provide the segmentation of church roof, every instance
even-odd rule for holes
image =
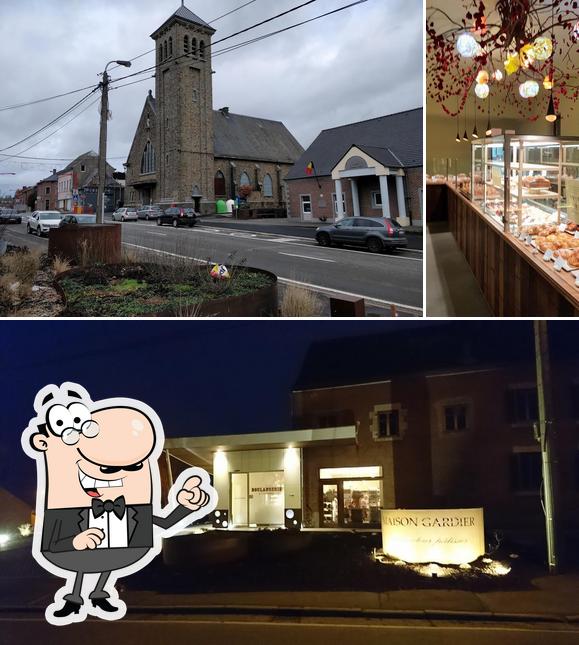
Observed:
[[[290,163],[294,163],[303,152],[303,148],[282,122],[229,113],[225,113],[221,110],[216,110],[214,114],[214,156],[236,159]]]
[[[156,34],[167,26],[172,20],[177,19],[193,24],[204,27],[204,28],[214,34],[216,30],[212,28],[209,24],[204,21],[186,7],[183,4],[179,9],[154,32],[150,37],[154,38]]]
[[[336,165],[354,144],[355,145],[386,166],[408,168],[423,166],[423,113],[422,108],[411,110],[360,122],[346,125],[322,131],[289,172],[287,180],[307,178],[306,167],[313,160],[318,176],[329,176]]]

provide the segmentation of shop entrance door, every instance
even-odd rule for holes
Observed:
[[[248,505],[248,473],[231,473],[231,484],[232,498],[231,502],[232,516],[232,522],[234,526],[246,526],[249,524]]]
[[[340,502],[340,491],[338,483],[324,483],[322,486],[322,525],[325,527],[338,527],[340,524],[340,518],[342,505]]]
[[[360,479],[345,480],[341,479],[332,481],[324,481],[321,485],[321,526],[326,528],[339,527],[351,527],[380,526],[380,511],[382,500],[381,480],[375,479],[366,480]]]
[[[274,471],[272,472],[259,472],[249,473],[249,525],[261,526],[284,525],[284,471]]]

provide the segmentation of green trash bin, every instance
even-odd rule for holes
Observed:
[[[217,212],[217,214],[228,214],[226,202],[223,200],[218,200],[216,204]]]

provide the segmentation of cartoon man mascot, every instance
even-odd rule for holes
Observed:
[[[133,399],[115,398],[93,402],[85,388],[73,383],[65,383],[60,386],[48,385],[37,394],[34,404],[36,415],[22,434],[22,446],[27,455],[36,460],[37,474],[36,521],[33,544],[33,556],[42,567],[67,581],[46,611],[46,618],[52,625],[64,625],[82,621],[90,614],[106,620],[115,620],[124,617],[127,607],[119,598],[114,585],[116,579],[138,572],[161,551],[161,538],[170,536],[213,511],[217,503],[217,494],[204,470],[192,467],[181,474],[169,493],[169,504],[163,509],[160,504],[161,493],[158,460],[163,448],[164,434],[160,419],[149,406]]]

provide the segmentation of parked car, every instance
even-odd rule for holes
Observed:
[[[49,230],[53,228],[58,228],[62,219],[63,219],[64,215],[58,211],[35,211],[28,217],[27,230],[28,233],[36,233],[39,237],[44,234],[48,234]]]
[[[73,226],[83,224],[96,224],[96,214],[76,214],[74,215],[68,215],[64,216],[60,223],[59,228],[69,226]]]
[[[198,215],[192,208],[172,207],[167,209],[158,216],[157,223],[160,227],[165,224],[169,224],[176,228],[180,226],[187,226],[190,228],[194,227],[197,222]]]
[[[162,214],[162,210],[159,207],[150,205],[151,206],[144,206],[137,210],[138,219],[143,219],[148,221],[150,220],[157,219],[160,214]]]
[[[16,211],[8,209],[3,209],[5,210],[0,210],[0,224],[19,224],[23,221],[21,217]]]
[[[378,253],[388,249],[404,248],[408,246],[408,241],[402,227],[394,220],[383,218],[354,217],[344,219],[332,225],[320,227],[316,230],[316,240],[320,246],[342,245],[363,246],[372,252]]]
[[[112,218],[113,221],[119,221],[123,222],[128,221],[138,221],[137,212],[136,208],[130,208],[124,207],[119,209],[113,213]]]

